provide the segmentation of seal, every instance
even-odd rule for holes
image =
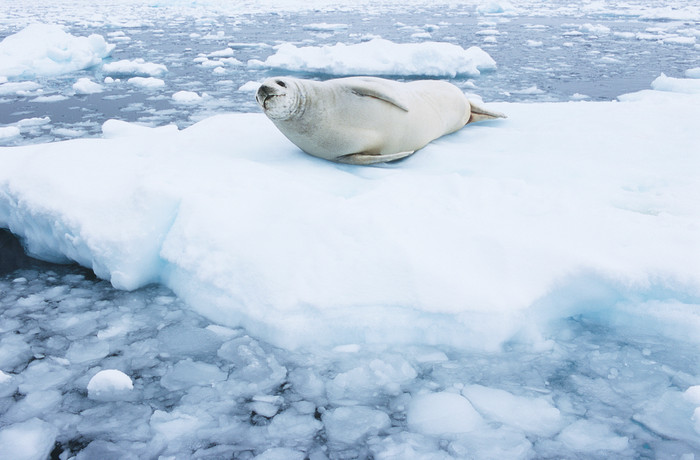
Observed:
[[[337,162],[360,165],[367,165],[396,160],[407,157],[439,137],[457,131],[469,123],[488,119],[505,118],[504,114],[484,109],[469,101],[460,89],[448,82],[435,80],[425,80],[402,82],[375,77],[350,77],[319,81],[286,77],[275,77],[264,81],[256,93],[256,99],[266,115],[286,137],[303,151],[314,156]]]

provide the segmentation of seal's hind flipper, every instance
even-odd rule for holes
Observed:
[[[471,114],[469,119],[467,123],[471,123],[479,121],[492,119],[503,118],[508,118],[504,113],[498,112],[485,109],[469,101],[470,106],[471,110]]]
[[[400,152],[391,154],[375,155],[362,153],[350,154],[339,157],[334,161],[336,161],[341,163],[357,165],[370,165],[378,163],[387,162],[401,159],[411,155],[415,151],[408,151],[406,152]]]
[[[378,99],[393,105],[402,110],[408,112],[408,105],[402,101],[402,94],[391,84],[394,82],[388,82],[382,79],[371,77],[358,78],[349,86],[351,91],[355,94],[360,96],[371,97]]]

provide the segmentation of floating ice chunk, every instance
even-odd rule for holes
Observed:
[[[73,375],[71,371],[63,364],[59,363],[52,359],[44,359],[31,362],[21,374],[21,382],[18,387],[21,392],[27,394],[32,392],[58,388],[67,383]]]
[[[340,407],[327,412],[323,415],[322,419],[329,442],[334,443],[353,444],[361,440],[366,436],[381,433],[392,425],[388,415],[385,412],[362,406],[354,406],[352,407]]]
[[[457,45],[444,42],[431,42],[400,44],[383,39],[374,39],[367,42],[349,45],[339,43],[333,46],[307,47],[300,47],[287,43],[280,46],[275,54],[267,58],[264,62],[252,60],[247,63],[252,68],[271,68],[297,72],[318,72],[334,75],[364,74],[369,75],[416,75],[454,77],[458,75],[479,75],[480,71],[496,69],[496,63],[486,52],[476,46],[465,49]]]
[[[527,46],[534,47],[540,47],[544,44],[543,43],[542,41],[532,40],[527,40],[526,43]]]
[[[663,43],[668,43],[684,45],[695,45],[696,41],[696,37],[669,36],[671,37],[664,37],[662,40]]]
[[[87,386],[88,398],[99,401],[118,401],[130,398],[133,388],[133,384],[131,378],[121,371],[114,369],[108,369],[100,371],[91,378]]]
[[[109,32],[107,35],[111,41],[125,43],[131,41],[131,38],[127,36],[126,35],[123,31],[116,31],[112,32]]]
[[[207,56],[212,57],[232,57],[234,54],[234,50],[230,47],[222,50],[218,50],[207,54]]]
[[[315,372],[311,369],[298,367],[289,372],[288,380],[299,394],[305,398],[311,400],[319,400],[325,396],[325,384],[323,379]]]
[[[587,23],[580,26],[580,30],[593,34],[598,35],[606,35],[610,33],[610,28],[601,24],[595,24]]]
[[[468,436],[461,436],[449,443],[447,450],[454,458],[495,459],[528,460],[536,457],[532,444],[521,431],[502,426],[495,429],[487,427],[470,432]]]
[[[690,386],[684,393],[684,396],[687,400],[696,405],[700,406],[700,385]]]
[[[165,86],[164,80],[152,77],[133,77],[128,79],[128,83],[137,86],[148,89],[154,89],[159,88]]]
[[[54,446],[58,430],[53,426],[37,418],[33,418],[24,422],[7,426],[0,431],[0,458],[4,459],[21,460],[45,460],[49,455]]]
[[[652,82],[652,87],[654,90],[693,94],[700,94],[700,80],[694,79],[688,79],[668,77],[663,73]]]
[[[589,96],[585,94],[578,93],[574,93],[571,97],[572,100],[583,100],[590,99],[590,96]]]
[[[700,79],[700,67],[695,68],[689,69],[685,71],[685,76],[689,78],[691,78]]]
[[[15,124],[21,129],[29,128],[46,125],[50,123],[51,121],[50,117],[33,117],[20,120]]]
[[[51,131],[52,134],[63,137],[72,138],[82,137],[86,134],[85,130],[66,128],[53,128]]]
[[[499,422],[526,432],[540,436],[551,436],[561,429],[562,423],[560,411],[543,398],[532,398],[517,396],[503,390],[477,385],[471,385],[463,388],[462,393],[481,414],[487,419]]]
[[[159,331],[157,337],[161,354],[172,356],[183,356],[198,357],[215,354],[224,340],[213,332],[207,329],[189,326],[179,325],[176,325],[164,328]]]
[[[40,96],[33,99],[32,98],[32,102],[47,103],[57,102],[62,101],[68,99],[68,97],[63,95],[57,94],[53,95],[45,96]]]
[[[637,413],[633,416],[633,420],[643,425],[648,429],[663,436],[689,442],[694,445],[698,445],[697,416],[697,405],[694,401],[694,391],[688,394],[673,390],[667,390],[660,398],[650,401]]]
[[[288,409],[274,417],[268,427],[268,434],[272,437],[284,442],[288,445],[296,443],[304,443],[312,439],[316,432],[322,429],[322,423],[315,419],[313,415],[300,414],[294,409]]]
[[[367,363],[338,374],[326,384],[328,399],[339,403],[348,400],[360,401],[366,403],[374,402],[377,397],[383,393],[395,395],[400,393],[402,385],[414,379],[417,375],[416,371],[402,356],[386,354],[380,359],[374,359]]]
[[[2,398],[13,394],[17,387],[16,379],[11,375],[4,372],[0,369],[0,398]],[[3,367],[1,363],[0,367]]]
[[[311,24],[307,24],[303,26],[303,30],[316,31],[323,31],[323,32],[344,30],[349,28],[349,24],[337,23],[313,23]]]
[[[207,424],[207,420],[203,417],[199,417],[179,411],[168,412],[157,410],[150,416],[150,425],[153,430],[167,441],[191,438],[196,432]]]
[[[92,94],[99,93],[103,91],[103,86],[93,81],[88,78],[80,78],[77,82],[73,84],[73,88],[77,94]]]
[[[471,432],[483,424],[483,420],[467,399],[458,394],[445,392],[436,392],[415,396],[410,403],[407,410],[407,422],[409,429],[415,432],[431,435],[446,435]]]
[[[57,406],[59,406],[63,398],[61,392],[54,390],[48,390],[44,391],[38,391],[29,393],[22,399],[8,409],[3,415],[3,420],[11,423],[22,422],[31,418],[40,417],[45,414],[52,413]]]
[[[190,104],[199,102],[203,99],[198,93],[190,91],[178,91],[172,95],[172,99],[176,102],[186,104]]]
[[[143,77],[158,77],[167,73],[167,68],[165,65],[148,62],[141,58],[133,60],[120,60],[103,64],[102,68],[102,72],[107,75],[114,77],[138,76]]]
[[[587,420],[578,420],[564,429],[556,438],[574,451],[588,453],[606,451],[618,452],[626,449],[628,445],[628,437],[618,436],[612,432],[609,426]]]
[[[7,126],[3,127],[0,127],[0,141],[12,139],[17,137],[21,135],[20,129],[15,126]]]
[[[266,450],[262,453],[254,457],[253,456],[253,460],[303,460],[306,456],[305,452],[300,451],[293,449],[285,447],[275,447]]]
[[[282,384],[287,374],[287,369],[279,364],[273,355],[266,353],[254,339],[244,336],[224,343],[219,349],[217,353],[219,357],[231,363],[234,368],[225,384],[226,391],[236,395],[250,395],[263,394]]]
[[[484,15],[501,14],[505,13],[514,9],[513,5],[509,1],[503,0],[490,1],[486,0],[479,4],[476,9],[477,13]]]
[[[85,363],[101,359],[108,355],[110,350],[109,344],[107,341],[101,340],[95,337],[91,337],[85,339],[73,342],[67,351],[65,356],[71,363]]]
[[[40,24],[32,24],[15,34],[6,37],[0,44],[0,75],[8,77],[27,77],[37,75],[57,75],[71,72],[93,66],[109,55],[116,45],[107,44],[101,35],[94,34],[87,37],[76,37],[67,33],[58,25]]]
[[[249,92],[256,92],[260,86],[261,84],[262,83],[255,81],[248,81],[238,88],[238,91]]]
[[[202,362],[193,361],[188,358],[177,363],[170,369],[165,374],[161,379],[161,385],[172,391],[186,389],[192,386],[212,385],[212,384],[226,380],[227,374],[220,369],[215,365]]]
[[[29,96],[37,94],[37,90],[43,86],[35,82],[31,81],[23,81],[21,82],[7,82],[0,85],[0,96],[14,95],[23,96]]]
[[[515,90],[509,91],[514,94],[531,95],[536,95],[543,94],[546,92],[536,87],[538,86],[534,85],[527,88],[519,90]]]

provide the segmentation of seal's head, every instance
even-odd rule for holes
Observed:
[[[304,87],[300,84],[298,79],[286,77],[275,77],[264,81],[256,93],[256,100],[268,117],[274,120],[284,120],[300,114],[304,109],[306,98],[306,92]]]

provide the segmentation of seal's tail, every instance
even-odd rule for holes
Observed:
[[[498,112],[485,109],[469,101],[471,109],[471,114],[469,119],[467,123],[471,123],[480,121],[485,120],[501,118],[508,118],[505,114]]]

